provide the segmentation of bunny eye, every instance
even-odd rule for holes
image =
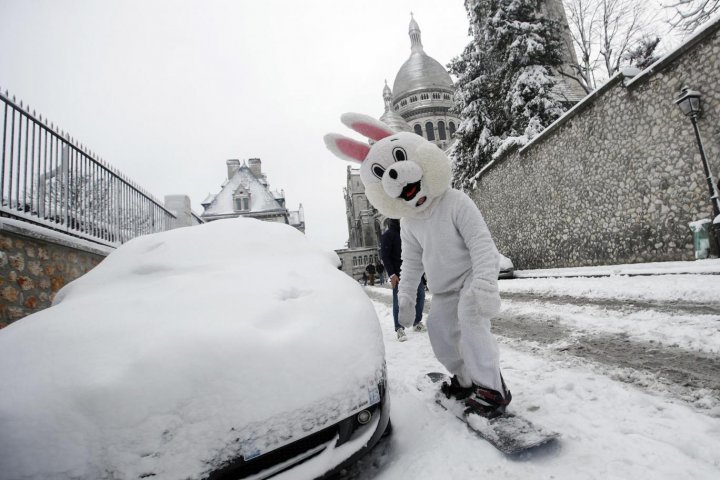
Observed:
[[[393,156],[396,161],[406,161],[407,157],[406,153],[404,149],[400,147],[397,147],[393,149],[392,154]]]
[[[374,175],[379,178],[382,179],[383,176],[385,172],[385,170],[381,165],[377,164],[373,164],[372,169],[371,169]]]

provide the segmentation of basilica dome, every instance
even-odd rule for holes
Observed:
[[[411,54],[409,58],[401,67],[396,76],[393,87],[394,98],[398,99],[411,92],[422,89],[439,88],[453,90],[453,83],[451,77],[444,67],[437,61],[425,53],[422,45],[419,26],[413,17],[410,23],[409,32],[411,40]]]
[[[410,57],[401,67],[397,74],[393,87],[393,92],[396,98],[416,90],[430,88],[439,88],[453,89],[453,83],[449,74],[441,64],[423,51],[413,52]]]

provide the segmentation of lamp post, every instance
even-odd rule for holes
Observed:
[[[720,248],[720,196],[717,183],[709,166],[701,137],[696,120],[702,111],[701,98],[700,92],[692,90],[686,85],[681,90],[680,96],[674,101],[680,108],[684,115],[689,117],[693,126],[703,166],[704,171],[710,193],[714,216],[713,227],[715,234],[716,245]]]

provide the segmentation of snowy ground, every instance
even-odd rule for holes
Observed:
[[[427,371],[443,370],[433,356],[426,334],[411,332],[406,343],[398,343],[393,332],[389,290],[378,287],[366,289],[375,304],[385,338],[392,404],[393,436],[344,477],[355,480],[470,478],[489,475],[504,479],[720,479],[720,319],[720,303],[716,275],[683,275],[558,279],[547,278],[500,281],[504,307],[493,328],[500,342],[503,372],[514,397],[512,407],[536,423],[563,434],[556,446],[519,459],[507,458],[469,432],[464,425],[437,407],[429,396],[416,390],[417,379]]]

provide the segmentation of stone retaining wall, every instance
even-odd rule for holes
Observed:
[[[57,291],[68,283],[86,273],[98,264],[104,257],[102,250],[91,252],[43,239],[11,232],[0,228],[0,329],[16,320],[50,306]]]
[[[654,66],[631,79],[621,74],[582,102],[527,146],[497,160],[479,175],[476,188],[471,194],[483,213],[500,251],[511,258],[518,269],[548,268],[695,259],[689,223],[702,218],[713,218],[710,197],[691,123],[674,103],[683,85],[702,92],[704,111],[698,122],[712,170],[720,174],[720,21],[716,21],[700,35]]]

